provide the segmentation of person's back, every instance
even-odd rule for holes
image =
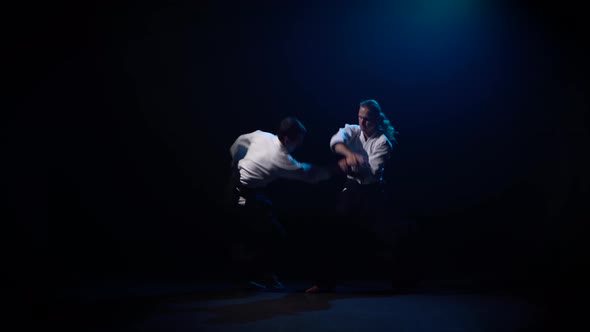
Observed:
[[[283,243],[284,229],[276,217],[273,207],[272,201],[265,191],[269,184],[280,178],[302,181],[310,183],[315,183],[329,178],[331,174],[327,169],[306,163],[300,163],[290,155],[301,144],[306,133],[305,127],[295,117],[288,117],[282,120],[276,135],[260,130],[241,135],[235,140],[230,149],[233,167],[231,189],[233,193],[232,198],[236,215],[236,225],[241,228],[236,232],[238,241],[244,242],[244,248],[254,257],[243,268],[250,279],[252,284],[260,288],[270,285],[280,285],[273,272],[277,269],[279,246]]]
[[[242,185],[251,188],[259,188],[264,187],[273,181],[279,178],[290,178],[307,181],[315,182],[317,179],[306,178],[303,173],[311,167],[311,165],[297,162],[289,153],[276,135],[259,130],[249,134],[250,145],[244,157],[240,159],[237,166],[240,173],[240,181]],[[296,171],[301,169],[300,174]]]

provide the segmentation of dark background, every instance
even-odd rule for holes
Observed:
[[[281,117],[297,115],[310,131],[303,146],[293,154],[298,160],[321,164],[335,162],[328,145],[331,135],[346,123],[355,123],[360,100],[376,98],[400,134],[387,176],[392,219],[417,224],[415,255],[432,278],[454,278],[499,283],[557,280],[561,283],[581,279],[588,215],[588,85],[587,18],[576,2],[426,1],[309,2],[233,1],[108,2],[22,5],[6,14],[16,19],[8,31],[10,86],[24,129],[15,133],[17,169],[25,173],[14,194],[23,222],[18,224],[31,241],[22,242],[16,250],[29,256],[18,264],[55,277],[58,284],[71,285],[83,280],[133,278],[223,279],[226,256],[222,245],[228,229],[221,200],[228,173],[229,146],[240,134],[258,129],[274,132]],[[341,178],[313,185],[280,181],[275,204],[291,233],[288,276],[305,278],[306,238],[331,208]],[[339,229],[333,229],[323,245],[329,246]]]

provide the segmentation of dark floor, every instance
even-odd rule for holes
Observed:
[[[286,289],[279,291],[255,291],[242,284],[225,281],[102,281],[64,289],[50,308],[50,319],[60,330],[87,331],[559,331],[572,322],[565,321],[564,309],[572,303],[551,302],[565,297],[551,296],[535,291],[507,291],[483,289],[463,282],[423,281],[416,288],[405,291],[393,291],[390,282],[374,280],[352,280],[340,282],[333,293],[307,294],[302,291],[310,284],[297,280],[284,280]]]

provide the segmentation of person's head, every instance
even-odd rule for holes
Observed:
[[[288,116],[281,121],[279,127],[277,131],[277,136],[281,142],[287,149],[290,153],[294,151],[297,147],[301,145],[307,131],[303,125],[296,117],[292,116]]]
[[[359,125],[363,133],[368,137],[369,137],[378,132],[385,134],[387,138],[393,142],[396,141],[394,136],[397,133],[386,116],[382,111],[381,107],[377,101],[372,99],[371,99],[360,102],[358,114]]]
[[[361,129],[367,136],[371,136],[378,131],[380,122],[382,121],[381,114],[381,108],[377,101],[373,100],[365,100],[360,103],[359,108],[358,115],[359,125]]]

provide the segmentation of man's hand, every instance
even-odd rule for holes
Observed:
[[[349,167],[347,163],[345,158],[341,158],[343,159],[338,160],[338,166],[340,170],[344,173],[347,173],[349,171]]]
[[[346,162],[349,167],[355,167],[353,168],[362,167],[367,163],[366,159],[362,155],[355,153],[350,153],[346,158]]]
[[[369,165],[367,161],[363,155],[355,153],[351,153],[348,157],[347,155],[346,161],[348,168],[348,173],[357,173],[361,171],[361,169],[363,169],[369,167]]]
[[[338,161],[338,166],[341,171],[346,174],[353,174],[358,173],[364,168],[369,166],[369,164],[365,162],[365,158],[362,156],[357,154],[351,158],[343,158]],[[349,161],[352,159],[352,162]]]

